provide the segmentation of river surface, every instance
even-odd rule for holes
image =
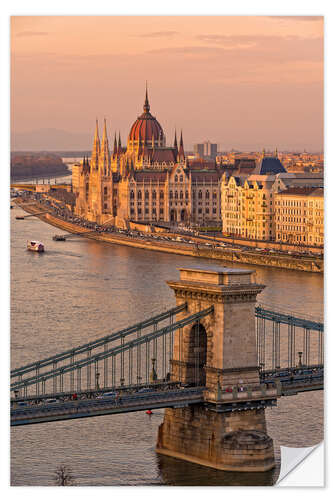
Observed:
[[[210,263],[216,265],[216,261],[166,254],[83,239],[63,242],[52,241],[52,237],[59,230],[33,217],[23,220],[15,220],[15,216],[24,212],[16,207],[11,212],[11,364],[13,368],[89,341],[154,315],[175,305],[173,293],[166,284],[165,280],[178,279],[178,267]],[[154,450],[159,426],[163,418],[163,410],[156,410],[149,416],[142,412],[31,425],[11,428],[11,485],[55,485],[55,471],[61,464],[70,467],[77,485],[272,485],[279,475],[279,464],[273,472],[253,474],[222,472],[156,454]],[[277,408],[266,410],[268,433],[274,439],[276,455],[279,463],[280,445],[298,447],[315,445],[323,439],[323,390],[279,399]],[[259,298],[262,302],[320,319],[323,313],[323,276],[318,274],[251,266],[256,272],[256,281],[267,285]],[[26,241],[31,238],[43,241],[47,251],[43,255],[26,251]]]

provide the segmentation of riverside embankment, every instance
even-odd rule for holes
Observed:
[[[143,239],[117,234],[94,232],[89,229],[82,228],[80,225],[65,221],[48,213],[36,215],[41,220],[70,233],[80,233],[84,237],[109,243],[128,246],[148,250],[202,258],[213,259],[235,263],[248,264],[309,272],[323,273],[324,265],[323,259],[315,257],[295,257],[288,255],[260,254],[254,251],[246,251],[238,249],[228,248],[222,248],[216,249],[190,245],[177,242],[169,242]],[[17,205],[30,214],[39,213],[44,208],[39,203],[31,203],[27,204],[16,200]]]

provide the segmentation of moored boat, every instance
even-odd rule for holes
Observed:
[[[31,251],[40,252],[44,252],[45,248],[44,249],[44,244],[38,241],[32,240],[28,241],[27,242],[27,249]]]

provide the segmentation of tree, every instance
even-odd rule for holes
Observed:
[[[71,469],[67,466],[63,464],[56,469],[55,474],[55,481],[56,485],[61,486],[74,486],[75,484],[74,478],[73,478]]]

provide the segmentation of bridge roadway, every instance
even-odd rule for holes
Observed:
[[[88,417],[137,411],[170,407],[182,407],[191,404],[203,402],[203,387],[196,387],[194,388],[186,388],[170,391],[166,391],[139,393],[121,396],[118,400],[114,397],[97,399],[86,399],[53,403],[49,404],[33,405],[21,408],[11,409],[11,425],[13,426],[29,424]]]
[[[62,401],[64,395],[55,402],[47,402],[48,397],[39,396],[37,400],[22,398],[11,400],[12,407],[11,412],[11,426],[23,425],[69,419],[90,417],[111,414],[124,413],[171,407],[185,407],[192,404],[205,403],[204,391],[206,387],[167,387],[163,390],[163,384],[159,384],[155,390],[151,388],[146,392],[124,393],[119,397],[98,397],[94,394],[95,399],[91,399],[91,394],[83,393],[79,396],[83,399]],[[297,375],[293,369],[284,370],[284,375],[280,372],[267,372],[261,376],[261,384],[257,387],[240,389],[239,387],[231,388],[233,395],[228,391],[222,391],[221,398],[218,411],[238,411],[252,409],[267,406],[267,401],[273,407],[276,403],[276,397],[269,398],[269,387],[279,386],[279,396],[290,396],[302,392],[323,389],[323,382],[324,376],[322,368],[315,367],[311,370],[307,369],[305,373],[301,374],[299,369]],[[261,392],[255,398],[254,391]],[[248,389],[251,389],[251,396],[247,394]],[[20,403],[27,406],[20,407]]]

